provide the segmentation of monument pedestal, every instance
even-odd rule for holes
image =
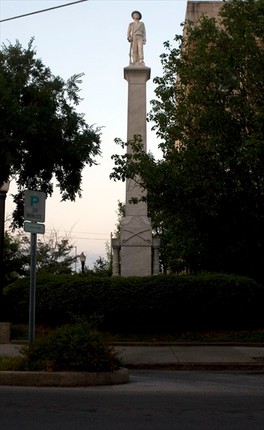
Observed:
[[[159,252],[160,242],[159,238],[153,237],[152,234],[151,219],[144,216],[125,216],[121,222],[120,231],[120,237],[116,238],[112,238],[113,257],[112,274],[114,276],[144,276],[159,275]]]
[[[121,223],[120,234],[120,248],[121,268],[120,272],[121,276],[152,276],[152,233],[151,220],[146,216],[138,216],[125,216]]]
[[[159,256],[158,252],[159,244],[159,240],[152,237],[152,230],[151,221],[148,216],[147,205],[144,201],[136,204],[131,203],[131,199],[143,197],[146,193],[134,180],[128,179],[126,182],[126,204],[125,215],[121,222],[120,229],[120,237],[112,239],[113,255],[113,276],[149,276],[159,273]],[[140,136],[144,151],[146,151],[146,83],[150,76],[150,68],[142,65],[130,65],[124,69],[124,77],[128,83],[128,109],[127,132],[127,142],[131,141]],[[131,153],[132,150],[129,144],[126,152]]]

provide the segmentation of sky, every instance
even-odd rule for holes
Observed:
[[[73,253],[79,255],[82,251],[86,257],[86,267],[92,268],[95,261],[99,256],[105,257],[105,247],[116,227],[118,201],[125,202],[125,184],[108,179],[114,165],[111,155],[123,152],[113,141],[117,137],[126,142],[127,124],[127,84],[123,76],[123,69],[129,65],[129,44],[126,38],[128,24],[132,21],[131,12],[137,9],[141,12],[147,35],[147,42],[144,48],[145,65],[151,68],[151,77],[147,84],[147,112],[151,111],[149,101],[155,98],[153,78],[163,75],[159,56],[165,51],[163,43],[168,40],[172,42],[175,35],[183,33],[181,25],[185,17],[187,0],[158,0],[136,1],[88,0],[60,8],[0,23],[0,44],[13,44],[18,40],[25,49],[33,36],[37,57],[41,58],[45,66],[49,67],[53,75],[59,76],[66,80],[74,74],[84,73],[80,87],[82,100],[77,111],[84,113],[86,122],[90,125],[102,127],[101,144],[102,156],[97,158],[98,165],[84,168],[82,184],[82,198],[77,197],[75,202],[61,202],[59,191],[55,190],[53,196],[46,199],[45,236],[49,235],[51,231],[56,231],[59,237],[69,237],[73,247]],[[0,0],[0,20],[71,3],[75,0]],[[147,125],[147,150],[159,157],[158,140],[151,128],[152,124]],[[6,202],[6,217],[10,216],[14,208],[12,195],[15,191],[15,184],[11,183]]]

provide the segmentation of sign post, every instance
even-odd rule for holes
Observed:
[[[24,223],[24,230],[31,233],[31,244],[30,275],[30,283],[29,306],[29,325],[28,340],[30,345],[33,341],[35,336],[35,319],[36,297],[36,262],[37,240],[37,233],[44,234],[45,230],[45,225],[40,223],[45,221],[45,207],[46,193],[32,190],[25,190],[24,217],[25,221],[31,221]]]
[[[37,234],[35,233],[31,233],[31,247],[30,270],[30,283],[29,306],[29,327],[28,336],[29,343],[30,345],[33,341],[35,336],[35,319],[36,297],[36,256],[37,238]]]

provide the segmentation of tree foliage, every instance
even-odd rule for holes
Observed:
[[[73,265],[76,259],[72,254],[73,246],[70,237],[66,236],[61,238],[56,231],[52,231],[50,235],[48,236],[45,235],[42,239],[38,240],[37,247],[37,273],[40,274],[50,273],[55,275],[58,274],[68,273],[72,273],[73,269]]]
[[[106,256],[104,257],[99,256],[97,260],[95,262],[92,269],[91,273],[95,273],[97,275],[102,276],[106,276],[111,277],[112,273],[112,251],[111,246],[109,242],[106,242],[105,244]]]
[[[95,164],[95,156],[100,155],[100,129],[94,129],[85,122],[84,115],[77,112],[76,108],[80,102],[79,89],[82,74],[77,74],[64,81],[60,76],[54,76],[49,68],[44,66],[43,62],[37,58],[32,39],[25,50],[17,40],[15,45],[3,45],[0,54],[0,107],[1,111],[0,120],[0,158],[1,162],[0,177],[0,185],[10,177],[15,177],[18,190],[14,198],[16,209],[14,213],[14,224],[21,226],[22,222],[23,198],[23,190],[30,189],[43,191],[48,195],[52,195],[54,178],[61,192],[62,200],[74,200],[77,195],[81,196],[81,189],[82,171],[85,166]]]
[[[3,267],[3,272],[4,284],[6,285],[10,284],[15,281],[20,277],[28,276],[29,272],[29,242],[27,236],[19,232],[12,234],[7,231],[4,238]]]
[[[59,237],[58,233],[54,230],[48,235],[46,235],[38,239],[36,254],[36,270],[38,275],[49,274],[57,275],[60,274],[69,274],[73,272],[73,265],[76,259],[72,254],[73,246],[71,243],[71,239],[66,235],[63,237]],[[30,237],[20,230],[15,232],[6,231],[5,235],[5,244],[3,258],[5,285],[11,284],[19,278],[22,277],[29,276],[30,270]]]
[[[160,146],[163,151],[163,158],[157,161],[150,155],[145,154],[135,142],[133,156],[114,157],[116,165],[112,177],[119,179],[139,175],[142,186],[148,190],[149,211],[164,231],[169,265],[177,260],[182,261],[193,271],[200,270],[225,271],[260,276],[264,261],[264,110],[264,0],[232,0],[225,3],[220,12],[220,25],[213,19],[203,16],[197,27],[185,22],[184,35],[175,37],[176,46],[165,43],[166,52],[161,54],[164,76],[155,78],[157,99],[152,101],[152,109],[148,118],[155,123],[154,127],[161,142]]]

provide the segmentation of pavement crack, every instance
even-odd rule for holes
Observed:
[[[173,347],[170,346],[170,349],[177,362],[178,364],[179,362],[180,361],[173,348]]]

